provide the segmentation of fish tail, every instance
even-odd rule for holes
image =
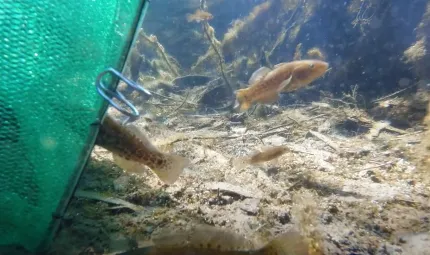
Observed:
[[[192,22],[194,19],[194,15],[192,14],[187,14],[186,16],[187,22]]]
[[[164,163],[155,169],[152,169],[155,174],[160,178],[160,180],[167,184],[173,184],[179,177],[183,171],[185,167],[189,165],[190,161],[186,158],[179,155],[173,154],[164,154]]]
[[[248,90],[246,89],[240,89],[236,91],[236,103],[237,107],[240,107],[240,111],[242,112],[247,110],[251,107],[251,103],[247,97],[246,96]]]
[[[232,159],[232,164],[235,169],[240,170],[246,167],[249,163],[249,161],[248,157],[240,157]]]
[[[183,171],[184,168],[189,165],[189,160],[181,156],[174,154],[164,154],[164,163],[156,167],[149,167],[158,177],[161,181],[167,184],[173,184],[179,177]],[[146,171],[146,165],[142,163],[135,161],[126,159],[116,154],[113,154],[113,158],[116,165],[130,173],[141,174]]]
[[[296,254],[299,255],[316,255],[323,254],[320,251],[312,247],[312,245],[296,231],[290,231],[279,236],[271,241],[257,252],[258,255],[269,255],[273,254],[282,255]]]

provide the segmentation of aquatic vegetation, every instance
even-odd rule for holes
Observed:
[[[173,65],[169,59],[169,58],[166,53],[164,48],[158,40],[158,38],[154,35],[147,36],[141,30],[142,36],[142,37],[150,43],[154,45],[159,53],[162,57],[162,58],[165,62],[169,68],[171,72],[177,76],[179,75],[179,69],[178,67]]]
[[[416,38],[417,36],[417,41],[407,49],[405,50],[404,55],[404,60],[406,63],[410,63],[414,65],[414,68],[418,76],[422,79],[430,79],[430,72],[428,71],[430,67],[430,48],[429,44],[430,36],[430,3],[428,3],[426,7],[426,11],[416,29],[417,31]]]
[[[296,46],[294,55],[293,60],[301,60],[302,58],[302,43],[298,43],[300,44],[296,44],[298,45]]]
[[[307,56],[314,59],[325,60],[325,56],[319,48],[315,47],[314,47],[310,49],[306,52]]]
[[[295,195],[293,199],[295,205],[292,210],[292,215],[300,229],[300,232],[306,237],[307,237],[310,244],[309,247],[310,254],[322,254],[322,238],[320,235],[319,224],[317,220],[318,218],[318,206],[315,200],[315,196],[312,192],[306,191],[302,191]]]

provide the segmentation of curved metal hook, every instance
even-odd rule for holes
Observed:
[[[124,77],[121,73],[116,70],[112,68],[108,68],[108,69],[102,72],[97,76],[96,80],[96,84],[97,92],[112,105],[112,106],[125,115],[129,116],[131,118],[135,118],[139,117],[140,113],[139,112],[132,103],[127,100],[122,93],[116,90],[114,91],[109,90],[102,81],[102,78],[105,74],[110,73],[126,83],[128,85],[135,89],[148,95],[153,95],[149,91],[130,80]],[[127,111],[116,103],[110,98],[114,97],[125,104],[130,108],[132,112]]]

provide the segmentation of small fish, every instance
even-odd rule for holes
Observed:
[[[175,255],[190,254],[213,255],[243,255],[247,254],[262,255],[316,255],[320,253],[314,249],[311,244],[296,231],[291,231],[280,235],[263,246],[259,246],[253,241],[233,232],[218,228],[206,226],[200,226],[189,230],[182,231],[175,233],[171,233],[161,234],[159,238],[151,240],[155,245],[140,248],[122,253],[118,253],[115,255]]]
[[[240,108],[240,111],[245,111],[251,107],[253,103],[271,104],[279,100],[279,94],[285,92],[291,92],[307,85],[324,74],[328,68],[328,63],[320,60],[299,60],[275,65],[273,69],[266,67],[261,67],[253,73],[249,81],[250,87],[243,89],[236,90],[236,104],[235,108]]]
[[[188,22],[192,22],[194,21],[198,22],[211,20],[213,17],[214,16],[210,13],[199,9],[198,8],[194,14],[187,14],[186,17]]]
[[[123,169],[130,172],[139,173],[145,171],[145,166],[147,166],[158,176],[160,180],[167,184],[172,184],[178,179],[184,168],[189,165],[189,159],[173,154],[167,154],[158,150],[142,132],[132,125],[123,126],[107,114],[100,127],[98,135],[96,139],[96,145],[100,146],[112,152],[115,163]]]
[[[233,159],[232,163],[234,167],[235,168],[239,170],[242,169],[248,165],[253,165],[265,162],[270,161],[279,157],[285,153],[290,150],[287,147],[283,146],[273,146],[275,147],[271,147],[267,148],[260,152],[258,152],[250,156],[241,157]]]

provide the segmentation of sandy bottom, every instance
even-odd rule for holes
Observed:
[[[318,242],[325,254],[430,254],[430,172],[425,173],[419,163],[423,156],[420,142],[424,137],[421,126],[407,130],[397,130],[387,125],[377,132],[381,125],[372,121],[366,113],[356,109],[331,107],[327,104],[320,103],[300,108],[279,110],[263,120],[244,115],[224,116],[174,116],[164,123],[157,122],[147,123],[140,119],[134,124],[143,129],[161,150],[180,154],[189,158],[192,162],[177,182],[170,186],[164,186],[150,170],[141,175],[136,175],[125,172],[115,165],[109,152],[97,146],[79,184],[79,193],[73,200],[65,218],[63,227],[53,245],[52,254],[112,254],[146,244],[152,235],[165,228],[177,229],[196,224],[208,224],[230,229],[247,237],[264,242],[292,228],[300,230],[302,234]],[[231,166],[231,158],[247,155],[272,145],[285,145],[291,150],[274,161],[237,170]]]

